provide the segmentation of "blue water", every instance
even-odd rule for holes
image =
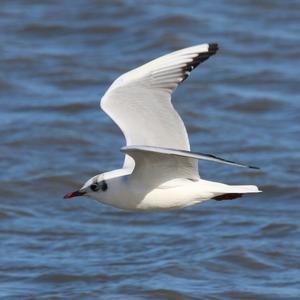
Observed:
[[[299,1],[262,0],[258,1],[170,1],[68,1],[2,0],[0,4],[0,97],[1,102],[0,219],[1,254],[0,259],[0,299],[273,299],[300,299],[300,199],[299,177],[300,167],[299,44]],[[187,125],[193,151],[212,153],[225,158],[261,166],[260,172],[230,167],[207,162],[200,162],[200,173],[203,178],[235,184],[256,184],[265,192],[254,196],[223,202],[210,201],[184,210],[165,213],[131,213],[115,209],[84,198],[68,202],[61,199],[64,194],[79,187],[85,180],[98,173],[120,167],[124,158],[118,150],[125,142],[120,130],[99,108],[99,100],[114,79],[130,69],[170,51],[205,42],[218,42],[220,49],[217,54],[197,68],[174,95],[173,102]]]

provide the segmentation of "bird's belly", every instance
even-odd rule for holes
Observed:
[[[211,198],[212,194],[210,193],[197,190],[189,186],[189,187],[162,188],[157,188],[146,194],[144,198],[140,201],[136,203],[135,210],[156,211],[171,210],[178,209],[193,205],[209,199]]]

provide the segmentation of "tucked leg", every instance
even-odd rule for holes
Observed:
[[[227,193],[225,194],[224,194],[217,196],[211,199],[213,199],[217,201],[227,200],[231,200],[242,197],[244,195],[240,193]]]

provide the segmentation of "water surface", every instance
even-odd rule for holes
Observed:
[[[299,122],[300,118],[299,99],[299,1],[153,1],[57,1],[15,1],[2,0],[0,6],[0,34],[1,64],[0,87],[2,108],[0,112],[1,165],[0,184],[1,193],[0,212],[1,254],[0,259],[0,298],[5,299],[286,299],[300,299],[300,272],[299,183],[300,159]],[[86,199],[62,200],[62,196],[99,172],[121,167],[123,157],[118,149],[125,144],[120,131],[98,107],[99,100],[112,81],[122,73],[167,52],[203,42],[219,42],[219,53],[199,67],[174,95],[174,103],[187,125],[193,150],[215,154],[225,158],[261,166],[261,172],[235,168],[201,161],[200,169],[202,177],[234,184],[258,184],[264,193],[234,201],[218,202],[212,201],[177,212],[140,214],[121,211]]]

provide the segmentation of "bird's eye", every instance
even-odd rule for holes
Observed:
[[[90,189],[95,192],[99,190],[100,188],[100,186],[96,183],[90,185]]]
[[[108,187],[106,182],[104,180],[102,183],[101,189],[102,191],[106,191]]]

